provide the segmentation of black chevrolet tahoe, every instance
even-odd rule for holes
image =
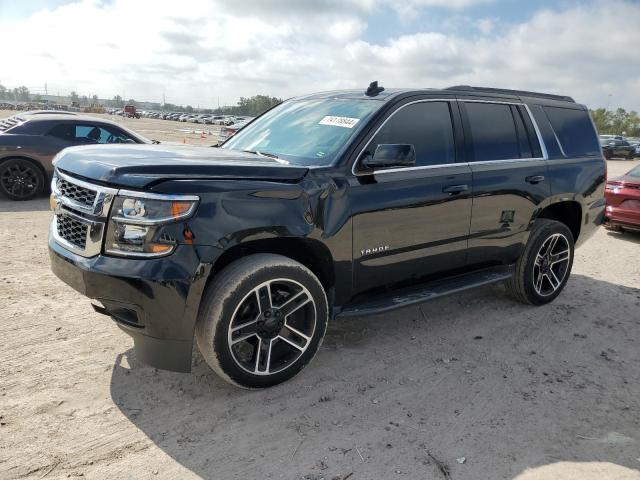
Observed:
[[[515,300],[538,306],[558,297],[569,278],[576,246],[588,238],[603,219],[606,166],[588,110],[568,97],[530,92],[461,86],[438,90],[385,90],[373,82],[366,90],[319,93],[288,100],[261,115],[218,148],[149,145],[72,147],[58,154],[50,201],[54,211],[49,240],[51,264],[56,276],[93,301],[94,310],[109,316],[134,339],[137,359],[157,368],[190,372],[194,336],[205,360],[222,378],[238,386],[255,388],[271,386],[295,376],[312,358],[321,344],[329,319],[385,312],[479,286],[503,281]]]

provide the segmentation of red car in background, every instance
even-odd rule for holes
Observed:
[[[640,231],[640,164],[622,176],[607,182],[605,193],[606,204],[605,217],[605,227],[616,230],[631,230]]]

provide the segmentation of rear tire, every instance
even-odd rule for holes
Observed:
[[[547,219],[540,219],[535,221],[528,241],[524,251],[516,264],[514,274],[506,283],[507,289],[515,299],[525,304],[542,305],[550,302],[558,296],[566,284],[570,275],[574,254],[574,241],[572,233],[566,225],[558,221]]]
[[[10,199],[20,201],[29,200],[33,198],[44,190],[45,178],[41,170],[37,164],[30,160],[22,158],[12,158],[0,163],[0,191]]]
[[[314,274],[302,264],[281,255],[269,254],[254,254],[233,262],[222,270],[205,290],[196,325],[196,338],[200,351],[211,368],[223,379],[235,385],[246,388],[263,388],[272,386],[290,379],[302,370],[315,355],[325,334],[328,320],[328,302],[323,286]]]

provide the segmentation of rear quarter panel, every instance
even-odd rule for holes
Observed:
[[[66,146],[61,141],[54,138],[38,135],[14,134],[0,134],[0,161],[9,158],[21,157],[22,158],[28,158],[37,162],[41,165],[49,178],[50,178],[53,172],[52,160],[56,154]]]

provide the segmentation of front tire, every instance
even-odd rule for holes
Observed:
[[[566,284],[570,275],[574,254],[574,240],[571,230],[564,224],[555,220],[545,219],[540,219],[535,221],[527,244],[523,253],[516,264],[514,274],[506,283],[507,289],[515,299],[525,304],[542,305],[550,302],[558,296]]]
[[[301,264],[281,255],[269,254],[254,254],[233,262],[222,270],[205,290],[196,325],[196,338],[200,351],[211,368],[223,379],[237,386],[248,388],[263,388],[272,386],[290,379],[302,370],[315,355],[325,334],[328,320],[328,306],[327,297],[321,283],[311,271]]]
[[[31,199],[43,191],[44,187],[45,179],[43,174],[39,167],[33,161],[22,158],[12,158],[4,161],[0,165],[0,191],[11,200],[23,201]]]

